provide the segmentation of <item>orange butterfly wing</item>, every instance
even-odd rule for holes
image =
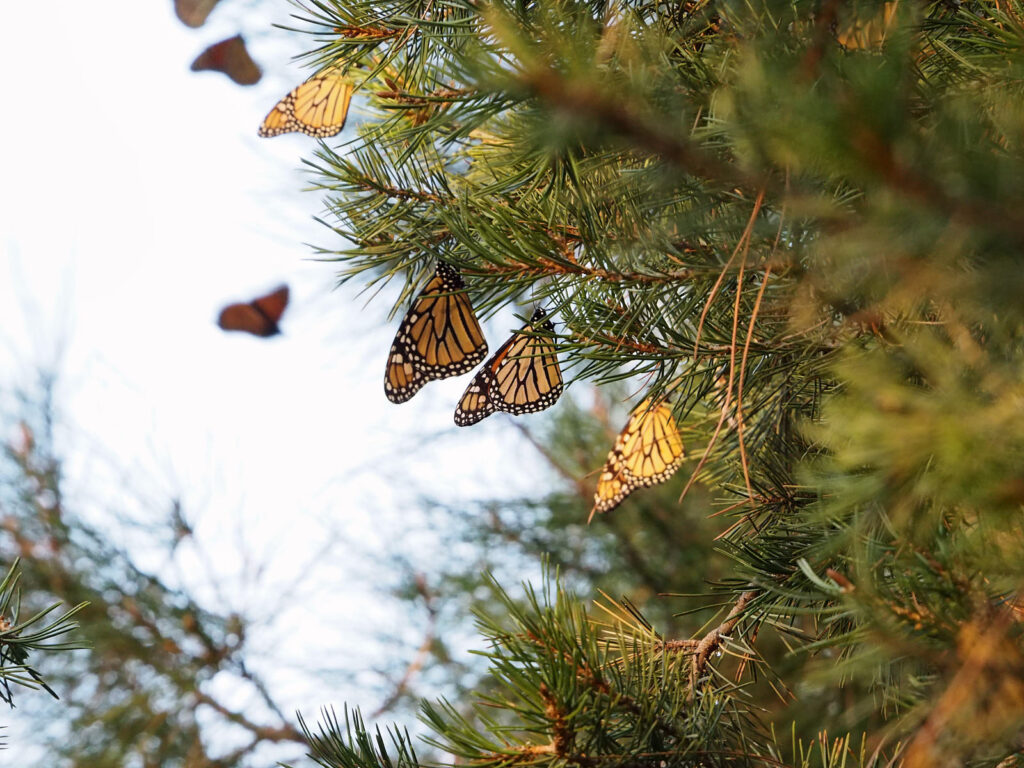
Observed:
[[[538,307],[527,325],[515,334],[482,366],[465,391],[456,409],[454,419],[457,426],[470,426],[499,410],[517,415],[541,411],[553,405],[564,388],[555,348],[547,338],[531,335],[537,331],[553,333],[554,328],[543,309]]]
[[[650,400],[645,400],[634,410],[612,449],[600,474],[594,498],[594,505],[587,522],[597,513],[610,512],[635,490],[664,482],[676,472],[685,458],[685,450],[671,407],[664,401],[652,407]]]
[[[391,347],[386,366],[385,393],[390,402],[401,403],[410,399],[429,381],[461,375],[472,370],[486,355],[487,345],[458,271],[444,261],[438,261],[435,274],[416,298],[403,319]]]
[[[262,137],[272,137],[290,132],[298,132],[318,138],[330,137],[340,132],[345,124],[353,92],[352,88],[344,78],[334,75],[327,75],[312,78],[293,89],[268,113],[257,133]]]

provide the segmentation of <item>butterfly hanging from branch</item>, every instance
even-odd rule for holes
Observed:
[[[333,75],[320,75],[312,78],[296,87],[278,102],[265,118],[258,131],[260,137],[272,137],[291,132],[296,132],[319,138],[334,136],[342,130],[346,121],[353,92],[353,88],[344,77]]]
[[[466,389],[456,409],[454,419],[457,426],[470,426],[498,411],[519,415],[544,410],[555,403],[563,390],[563,382],[555,347],[550,337],[554,332],[554,327],[543,309],[538,307],[527,325],[513,334],[481,368]]]
[[[384,385],[387,398],[394,403],[403,403],[410,399],[428,382],[468,373],[485,357],[488,348],[461,277],[455,267],[438,260],[435,274],[416,298],[404,317],[393,341],[387,360]]]
[[[588,522],[597,514],[611,511],[635,490],[667,481],[678,469],[685,457],[683,443],[670,405],[664,400],[655,405],[647,398],[633,411],[625,427],[618,436],[599,477],[592,510]]]

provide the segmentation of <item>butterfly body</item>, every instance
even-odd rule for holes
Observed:
[[[225,331],[235,331],[246,332],[259,337],[269,337],[281,333],[278,323],[289,301],[289,289],[287,285],[282,285],[270,293],[257,298],[250,302],[231,304],[223,308],[218,317],[218,326]]]
[[[530,321],[521,331],[517,332],[484,364],[465,391],[455,412],[455,423],[459,426],[469,426],[500,410],[517,415],[541,411],[555,404],[563,389],[563,382],[554,346],[546,337],[534,335],[537,331],[549,334],[554,333],[554,328],[543,309],[537,308]]]
[[[391,402],[402,403],[412,398],[427,382],[468,373],[487,355],[487,345],[458,271],[449,264],[439,261],[434,275],[417,297],[403,319],[389,352],[385,375],[385,394]]]
[[[600,474],[590,518],[595,514],[611,511],[635,490],[664,482],[675,473],[686,457],[680,434],[670,406],[664,401],[652,407],[650,400],[645,400],[634,410],[612,449]]]
[[[330,137],[340,132],[345,124],[354,88],[344,78],[334,75],[312,77],[289,92],[268,114],[259,128],[258,134],[262,137],[272,137],[291,132],[297,132],[318,138]]]

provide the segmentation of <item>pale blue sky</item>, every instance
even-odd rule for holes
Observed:
[[[274,102],[310,73],[289,59],[303,48],[302,38],[269,29],[270,21],[286,22],[294,7],[283,0],[224,0],[201,30],[187,29],[174,18],[171,0],[114,0],[104,3],[59,2],[44,9],[35,3],[7,3],[0,32],[0,68],[5,106],[0,135],[0,389],[26,380],[34,365],[56,363],[72,501],[99,521],[115,512],[143,519],[180,495],[204,547],[214,554],[225,595],[207,594],[213,603],[270,613],[267,631],[253,643],[276,654],[285,623],[309,642],[291,647],[295,667],[355,642],[337,618],[356,608],[381,625],[393,620],[348,573],[362,573],[392,542],[420,489],[453,498],[530,489],[537,472],[507,474],[510,456],[529,461],[519,436],[501,416],[464,431],[452,427],[452,410],[469,377],[432,384],[404,406],[394,406],[382,395],[383,366],[397,319],[387,323],[388,295],[367,306],[356,284],[334,290],[334,266],[314,261],[306,243],[331,244],[331,234],[310,218],[322,209],[317,193],[306,193],[299,160],[315,149],[315,140],[295,135],[259,140],[255,129]],[[282,282],[292,284],[292,304],[282,323],[283,335],[268,341],[221,333],[213,322],[222,303],[249,298]],[[267,73],[260,85],[243,89],[217,73],[190,73],[189,63],[206,45],[240,31]],[[316,681],[292,674],[286,664],[273,674],[288,710],[349,701],[375,707],[360,691],[317,690]],[[299,563],[333,535],[338,538],[328,563],[283,604],[265,605],[268,596],[297,578]],[[198,562],[184,547],[177,569],[185,581],[204,581]],[[489,327],[492,349],[515,322],[510,311]],[[10,732],[11,748],[32,740],[28,730]],[[424,448],[421,438],[442,435]]]

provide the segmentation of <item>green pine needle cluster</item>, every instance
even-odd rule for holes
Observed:
[[[55,698],[59,698],[58,694],[48,685],[38,671],[29,664],[30,654],[79,649],[85,646],[79,641],[57,639],[76,631],[79,626],[75,616],[88,605],[83,602],[54,618],[46,619],[61,606],[58,602],[25,618],[21,614],[21,574],[20,560],[16,558],[0,583],[0,700],[13,707],[14,701],[12,685],[30,689],[42,689]]]

